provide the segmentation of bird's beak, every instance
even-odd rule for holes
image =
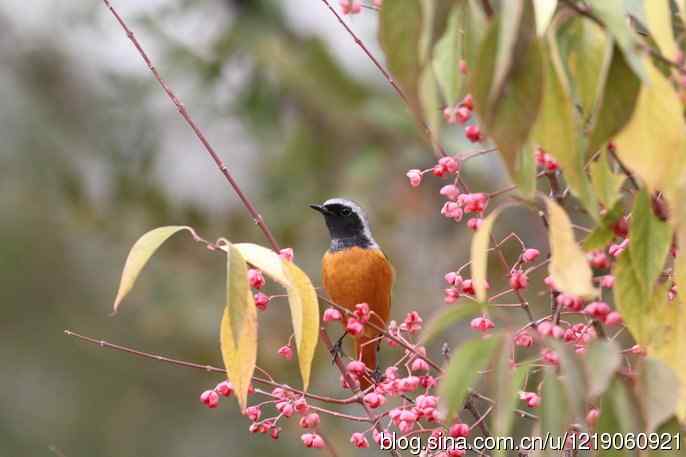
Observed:
[[[309,207],[321,213],[321,214],[326,215],[330,214],[330,212],[325,206],[321,205],[314,204],[310,204]]]

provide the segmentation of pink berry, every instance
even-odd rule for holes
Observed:
[[[259,289],[264,286],[266,282],[264,277],[261,271],[256,269],[248,269],[248,280],[251,288]]]
[[[342,314],[339,310],[335,308],[330,307],[325,310],[322,319],[324,322],[328,322],[332,321],[341,320],[342,316]]]
[[[529,347],[534,344],[533,343],[534,341],[532,336],[525,332],[521,332],[516,335],[514,341],[517,346],[522,347]]]
[[[554,326],[554,324],[550,321],[546,320],[539,323],[536,327],[536,329],[541,336],[549,336],[552,334],[552,330]]]
[[[229,397],[233,392],[233,385],[228,381],[224,381],[216,385],[214,390],[220,395],[225,397]]]
[[[259,419],[261,415],[261,409],[257,406],[249,406],[251,407],[247,407],[245,411],[245,415],[253,422],[257,422]]]
[[[325,447],[324,442],[320,435],[313,433],[306,433],[301,435],[301,439],[304,445],[309,448],[313,448],[320,449]]]
[[[316,413],[311,413],[302,417],[299,422],[300,427],[305,429],[318,427],[320,422],[320,416]]]
[[[296,411],[301,414],[304,414],[308,412],[310,408],[305,398],[300,398],[296,400],[295,400],[293,404]]]
[[[413,334],[421,330],[422,326],[423,320],[417,311],[412,311],[406,315],[405,319],[400,326],[400,330],[406,331]]]
[[[473,319],[470,323],[471,328],[477,331],[484,332],[495,327],[495,324],[489,319],[485,317],[481,316]]]
[[[468,66],[466,62],[462,58],[459,62],[459,69],[462,74],[465,75],[468,73]]]
[[[517,271],[512,272],[510,276],[510,285],[514,290],[518,290],[525,289],[528,285],[528,279],[527,274],[520,270],[515,270]]]
[[[357,448],[367,448],[369,447],[369,443],[367,439],[364,435],[364,434],[357,432],[356,432],[351,435],[350,442]]]
[[[483,222],[483,218],[470,218],[467,222],[467,227],[473,231],[477,231]]]
[[[435,164],[432,170],[433,175],[439,177],[443,177],[447,171],[445,167],[439,164]]]
[[[369,321],[370,315],[370,309],[368,303],[360,303],[355,305],[355,309],[353,313],[359,322],[364,324]]]
[[[385,397],[382,395],[375,392],[371,392],[367,394],[362,398],[364,402],[370,409],[375,409],[381,406],[385,403]]]
[[[600,412],[597,408],[591,408],[588,412],[586,416],[586,420],[587,424],[591,427],[594,427],[597,422],[598,418],[599,418]]]
[[[446,185],[441,188],[439,194],[449,199],[454,201],[457,200],[458,196],[460,195],[460,191],[456,185],[452,184],[448,184],[450,185]]]
[[[536,249],[530,248],[525,250],[522,254],[522,260],[527,263],[529,263],[535,261],[540,255],[540,251]]]
[[[421,358],[416,358],[412,363],[410,368],[412,372],[424,372],[429,371],[429,366],[427,362],[423,359]]]
[[[364,331],[364,327],[362,323],[357,319],[353,317],[349,317],[347,321],[346,326],[346,330],[350,335],[354,336],[358,336]]]
[[[447,201],[443,206],[441,210],[441,215],[449,219],[452,219],[459,222],[462,218],[464,213],[463,209],[461,208],[459,204],[453,201]]]
[[[462,283],[462,277],[455,272],[449,272],[444,275],[444,280],[450,285],[451,285],[455,286]]]
[[[461,105],[470,110],[474,110],[473,98],[471,94],[467,94],[461,103]]]
[[[285,345],[281,347],[280,347],[277,352],[279,356],[280,356],[287,360],[291,360],[293,356],[293,352],[290,346],[286,345]]]
[[[282,259],[286,261],[293,261],[294,256],[294,252],[292,248],[284,248],[279,251],[279,254]]]
[[[614,285],[615,279],[613,275],[606,275],[601,277],[600,282],[601,287],[606,288],[612,288]]]
[[[449,429],[448,434],[453,438],[468,437],[470,433],[470,428],[467,424],[461,423],[454,423]]]
[[[450,156],[440,158],[438,163],[450,174],[455,173],[460,170],[460,164],[454,157]]]
[[[455,112],[455,116],[457,121],[461,124],[465,124],[471,117],[472,111],[468,108],[464,106],[458,108]]]
[[[254,294],[254,299],[256,307],[261,311],[265,311],[270,300],[270,297],[265,294],[261,292],[258,292]]]
[[[219,395],[213,390],[207,390],[202,393],[199,400],[209,408],[216,408],[219,404]]]
[[[407,172],[406,175],[408,178],[410,182],[411,187],[417,187],[421,184],[422,178],[422,174],[420,170],[416,169],[412,169]]]
[[[465,134],[468,140],[474,143],[476,142],[480,142],[482,139],[482,135],[479,126],[475,125],[471,125],[465,128]]]
[[[546,348],[544,348],[541,352],[542,357],[545,362],[551,365],[555,365],[555,366],[559,365],[559,356],[553,350]]]
[[[354,361],[349,362],[346,368],[347,372],[357,377],[363,376],[366,372],[366,365],[362,361],[356,360],[352,360]]]
[[[624,322],[619,312],[613,311],[608,314],[605,318],[604,323],[609,326],[620,325]]]

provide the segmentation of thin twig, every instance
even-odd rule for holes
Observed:
[[[354,41],[363,51],[381,73],[407,107],[415,116],[422,127],[425,135],[430,144],[438,151],[441,156],[446,156],[447,154],[439,139],[423,119],[421,113],[417,113],[407,96],[388,71],[383,66],[358,36],[347,24],[336,10],[331,5],[328,0],[321,0],[326,7],[330,10],[337,20],[344,28]]]
[[[173,102],[181,116],[191,128],[197,137],[211,157],[255,222],[264,234],[273,249],[278,252],[279,246],[271,231],[261,215],[251,201],[242,190],[235,179],[229,171],[227,166],[211,145],[203,132],[197,124],[193,120],[184,104],[180,100],[161,76],[132,31],[111,4],[109,0],[102,0],[111,12],[137,50],[140,55],[170,100]]]

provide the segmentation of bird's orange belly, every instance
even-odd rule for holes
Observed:
[[[367,249],[355,247],[339,251],[329,252],[324,256],[322,266],[322,279],[324,287],[332,301],[349,309],[354,309],[356,304],[365,302],[369,304],[370,309],[385,323],[389,318],[391,292],[394,276],[392,267],[381,251],[377,249]]]

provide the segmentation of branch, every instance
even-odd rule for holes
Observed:
[[[135,349],[86,336],[80,334],[69,330],[64,330],[64,334],[101,347],[111,349],[144,358],[151,359],[178,366],[197,369],[213,373],[228,374],[225,369],[209,365],[205,365],[176,359]],[[257,383],[273,387],[278,387],[309,399],[327,403],[344,405],[359,402],[357,396],[350,397],[346,399],[338,399],[309,393],[296,389],[285,384],[280,384],[270,380],[257,376],[253,376],[253,381]]]
[[[331,5],[328,0],[321,0],[324,4],[332,13],[354,41],[363,51],[381,73],[396,93],[402,100],[407,107],[415,116],[422,127],[427,140],[439,152],[442,157],[448,155],[437,137],[424,120],[420,113],[416,112],[413,108],[406,95],[402,89],[358,36],[346,23],[335,9]]]
[[[170,100],[173,102],[181,116],[191,128],[197,137],[211,157],[255,222],[264,234],[273,250],[279,252],[279,246],[271,231],[254,205],[248,198],[242,190],[228,169],[227,165],[223,161],[211,145],[203,132],[194,121],[188,112],[185,106],[175,94],[161,76],[132,31],[111,4],[109,0],[102,0],[111,12],[137,50],[139,54],[146,64]]]

